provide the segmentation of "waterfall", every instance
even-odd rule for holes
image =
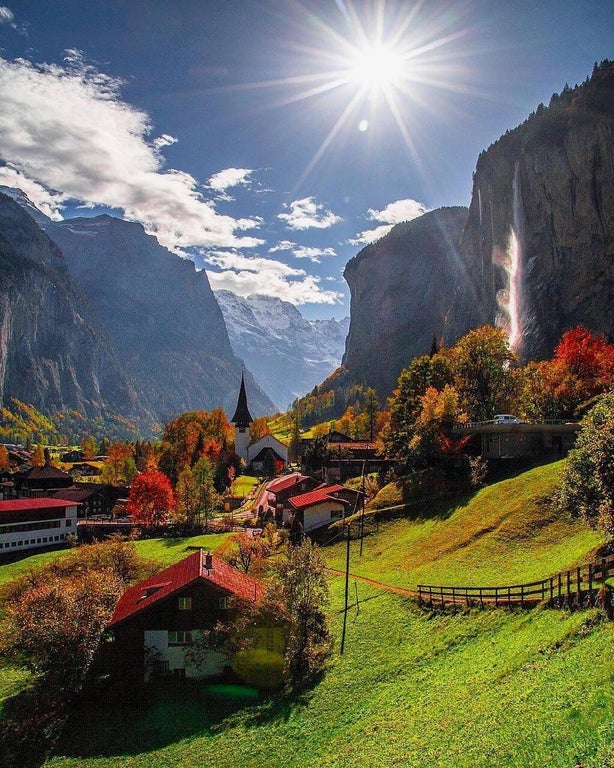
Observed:
[[[520,172],[520,164],[517,160],[515,164],[512,189],[513,195],[513,221],[508,250],[508,302],[507,311],[509,319],[509,341],[511,349],[516,352],[520,351],[523,336],[522,315],[523,239],[523,217]]]

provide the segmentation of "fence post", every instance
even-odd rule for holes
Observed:
[[[550,580],[550,605],[554,604],[553,603],[554,586],[553,583],[553,577],[551,577]]]
[[[602,560],[602,567],[601,565],[602,573],[602,582],[604,585],[606,581],[608,576],[608,568],[605,557],[603,557]]]
[[[498,587],[495,587],[495,607],[498,607]]]
[[[445,607],[444,597],[443,586],[441,586],[440,589],[441,604],[442,608]]]
[[[581,568],[577,566],[576,571],[577,597],[577,601],[578,607],[581,607],[582,603],[581,575]]]
[[[569,569],[566,573],[566,584],[567,600],[567,604],[570,609],[571,607],[571,575]]]
[[[562,575],[560,572],[558,575],[558,606],[561,607],[562,601]]]
[[[524,608],[524,585],[521,585],[521,595],[520,593],[521,608]]]
[[[593,601],[593,565],[589,563],[588,568],[588,593],[589,607]]]
[[[455,587],[452,587],[452,601],[454,607],[455,605]]]
[[[479,588],[479,593],[480,605],[483,610],[484,607],[483,598],[482,587]]]

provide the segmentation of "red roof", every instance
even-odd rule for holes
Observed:
[[[308,477],[299,473],[292,473],[292,474],[273,480],[267,487],[267,491],[269,491],[276,494],[304,480],[310,479]]]
[[[60,499],[42,498],[22,498],[18,499],[5,501],[0,501],[0,513],[5,512],[27,511],[33,509],[47,509],[59,507],[64,508],[68,506],[77,506],[78,503]]]
[[[221,559],[212,556],[212,567],[208,572],[204,566],[205,557],[201,549],[171,566],[128,589],[123,593],[115,607],[109,627],[127,619],[177,591],[200,579],[219,588],[225,592],[245,600],[251,601],[260,599],[264,593],[264,585],[258,580],[237,570]]]
[[[296,509],[303,509],[325,501],[336,501],[343,504],[349,503],[341,498],[334,496],[334,494],[345,488],[341,485],[333,485],[331,486],[321,486],[310,492],[295,496],[289,499],[289,504]]]

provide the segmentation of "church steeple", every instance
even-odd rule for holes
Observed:
[[[242,371],[241,381],[237,404],[234,416],[232,417],[231,421],[238,429],[245,429],[254,421],[249,411],[247,403],[247,399],[244,381],[244,376]]]
[[[249,426],[253,419],[248,409],[246,392],[245,388],[243,371],[242,370],[241,382],[236,409],[231,421],[235,426],[235,452],[247,463],[249,459],[249,451],[248,447],[249,435]]]

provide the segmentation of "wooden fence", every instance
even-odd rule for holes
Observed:
[[[580,607],[593,605],[600,589],[609,576],[614,576],[614,554],[595,562],[575,569],[562,572],[543,580],[522,584],[500,586],[472,587],[430,585],[418,585],[418,604],[428,607],[444,607],[448,605],[481,606],[515,606],[528,607],[544,602],[553,607]]]

